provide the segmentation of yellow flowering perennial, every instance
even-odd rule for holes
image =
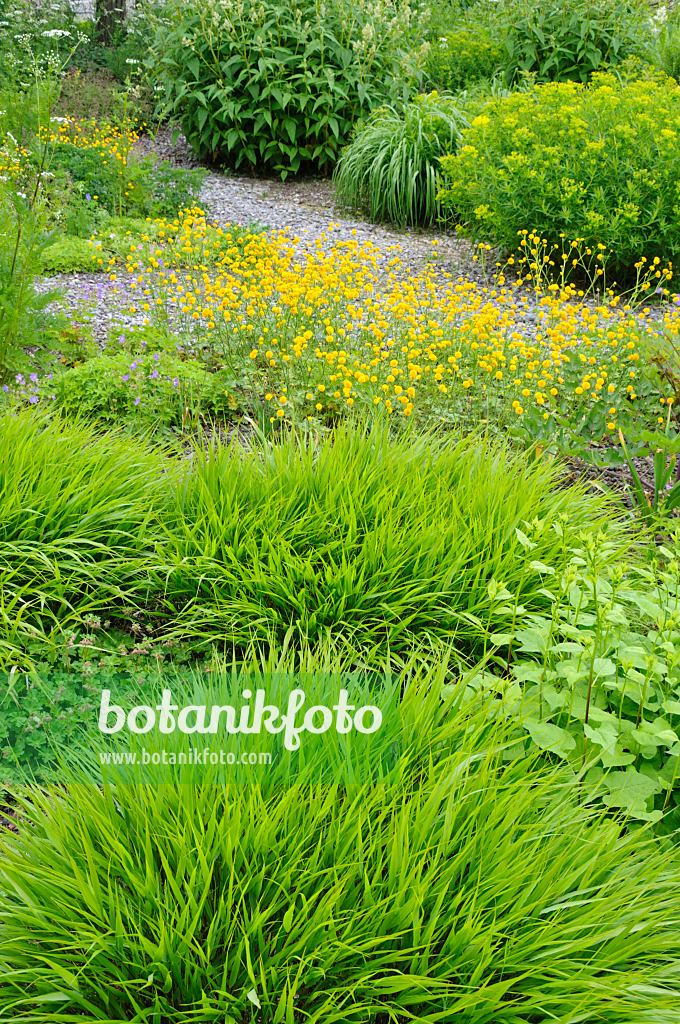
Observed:
[[[521,295],[516,286],[486,287],[431,269],[415,277],[404,277],[397,251],[382,252],[369,241],[354,239],[330,244],[327,236],[306,247],[285,232],[254,234],[235,226],[208,225],[202,211],[194,209],[173,221],[155,221],[141,251],[133,245],[125,265],[133,297],[128,312],[189,338],[196,349],[209,349],[214,361],[230,367],[270,404],[272,420],[382,407],[388,414],[407,417],[419,412],[445,420],[479,420],[490,412],[521,418],[530,415],[546,420],[561,413],[584,417],[599,409],[607,431],[616,430],[619,410],[629,411],[638,396],[641,341],[659,332],[648,307],[638,312],[614,298],[595,308],[579,300],[571,286]],[[667,310],[663,329],[678,335],[677,306]]]

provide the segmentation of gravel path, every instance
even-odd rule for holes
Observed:
[[[301,250],[310,249],[319,238],[329,247],[337,241],[353,239],[369,241],[380,248],[379,266],[385,270],[388,262],[398,256],[402,262],[401,268],[388,268],[405,276],[418,275],[429,265],[440,273],[476,279],[480,276],[472,257],[471,244],[452,232],[409,230],[402,231],[371,223],[337,208],[332,182],[325,180],[301,180],[260,179],[211,171],[207,176],[199,199],[209,219],[221,225],[229,223],[288,231],[291,238],[298,237]],[[72,311],[87,302],[96,342],[101,344],[106,341],[112,325],[122,319],[128,323],[143,322],[144,314],[132,315],[127,310],[136,297],[127,289],[132,276],[116,267],[116,292],[106,273],[72,273],[43,279],[37,287],[43,291],[57,286],[67,292],[62,306]],[[198,165],[183,135],[173,145],[170,128],[163,128],[153,137],[142,137],[135,146],[140,155],[153,153],[180,166],[194,167]]]

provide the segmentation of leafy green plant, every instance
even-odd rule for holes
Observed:
[[[658,62],[663,71],[677,81],[680,81],[680,19],[674,10],[669,17],[667,14],[658,42]]]
[[[173,2],[168,7],[169,21],[160,22],[154,44],[153,68],[164,91],[165,111],[180,120],[184,134],[200,158],[226,161],[232,166],[279,173],[282,178],[303,170],[324,172],[332,168],[357,119],[379,105],[405,97],[419,70],[420,55],[419,22],[406,0],[373,5],[366,0],[305,0],[293,8],[271,0],[244,0],[243,4],[227,6],[208,0],[193,6]]]
[[[461,27],[442,36],[432,43],[427,59],[426,74],[431,85],[438,90],[458,91],[481,79],[490,79],[503,68],[504,60],[503,48],[491,30],[475,25],[469,28]]]
[[[140,160],[130,157],[127,163],[125,181],[121,179],[119,167],[98,148],[85,149],[67,142],[62,142],[50,148],[49,157],[50,174],[80,183],[80,194],[90,207],[89,228],[83,231],[89,236],[97,226],[97,208],[118,217],[175,216],[180,209],[190,207],[196,203],[205,174],[202,169],[175,168],[169,161],[159,161],[150,156]],[[73,204],[75,213],[81,204]]]
[[[541,85],[531,92],[519,93],[490,102],[465,132],[460,152],[442,160],[445,184],[441,197],[443,207],[457,213],[468,233],[512,251],[527,226],[559,248],[562,238],[574,239],[593,250],[609,250],[609,272],[623,282],[635,277],[639,259],[674,260],[680,249],[680,236],[676,211],[680,152],[676,143],[680,128],[680,94],[674,81],[657,75],[628,77],[597,73],[588,86],[570,82]]]
[[[49,342],[49,333],[39,331],[42,326],[41,315],[60,294],[57,290],[38,293],[33,283],[40,269],[40,261],[50,239],[44,232],[40,214],[24,196],[10,195],[5,188],[0,193],[0,383],[5,383],[14,371],[27,368],[28,363],[24,348],[41,340],[45,348]]]
[[[345,205],[366,208],[372,220],[390,221],[400,225],[429,225],[441,216],[441,208],[437,198],[439,190],[439,157],[456,150],[463,128],[467,126],[465,114],[450,97],[438,97],[437,92],[417,97],[404,108],[403,114],[391,108],[381,108],[374,112],[343,152],[334,177],[338,197]]]
[[[188,1022],[282,1021],[302,1012],[311,1024],[409,1018],[418,1021],[466,1018],[480,1024],[508,1024],[545,1018],[680,1021],[677,964],[680,948],[675,921],[679,874],[677,854],[640,831],[622,835],[620,824],[576,804],[562,773],[537,774],[527,762],[503,764],[498,753],[508,734],[485,700],[466,704],[460,688],[439,707],[435,673],[415,672],[406,683],[402,711],[408,741],[399,762],[399,781],[388,785],[327,786],[315,783],[317,764],[308,763],[300,785],[280,787],[277,770],[261,785],[123,786],[114,789],[70,783],[43,791],[14,790],[20,813],[18,833],[3,832],[0,842],[0,1010],[27,1024],[65,1024],[70,1020],[181,1024]]]
[[[507,80],[511,81],[522,75],[534,75],[540,80],[566,80],[587,81],[594,71],[607,65],[614,65],[641,52],[644,24],[640,4],[629,0],[598,0],[594,3],[581,0],[510,0],[508,7],[509,19],[505,43]]]
[[[112,425],[131,423],[143,430],[184,429],[193,428],[201,421],[229,418],[240,406],[223,374],[209,373],[195,361],[184,360],[162,351],[146,352],[132,359],[124,352],[111,356],[101,355],[44,382],[42,391],[32,391],[68,414],[90,417]]]
[[[680,587],[678,533],[676,528],[669,547],[661,547],[652,565],[613,566],[607,538],[593,534],[572,549],[572,558],[563,573],[536,559],[529,537],[522,542],[527,556],[522,571],[542,580],[551,608],[541,615],[520,610],[514,589],[495,581],[489,586],[489,617],[484,621],[489,643],[506,649],[494,656],[496,668],[477,670],[468,685],[496,690],[505,714],[523,720],[515,733],[519,746],[512,748],[513,756],[537,746],[551,758],[566,761],[589,793],[596,784],[599,798],[609,807],[620,808],[636,820],[659,821],[666,813],[665,828],[672,832],[680,822]],[[510,629],[500,626],[498,619],[505,619],[508,603],[517,610]],[[493,607],[503,610],[497,620]]]
[[[680,452],[680,437],[671,435],[667,426],[666,433],[643,431],[640,440],[649,446],[637,452],[638,456],[653,454],[653,492],[648,496],[643,486],[640,476],[629,452],[623,433],[619,430],[620,444],[633,481],[632,493],[639,515],[650,527],[680,505],[680,481],[675,473],[677,457]]]

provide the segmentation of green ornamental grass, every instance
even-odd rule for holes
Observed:
[[[241,647],[254,637],[283,639],[290,629],[299,642],[331,637],[354,643],[366,654],[388,645],[396,657],[422,640],[455,637],[463,654],[480,653],[480,622],[490,610],[489,581],[501,580],[529,610],[548,607],[538,576],[524,572],[524,544],[530,534],[534,558],[559,570],[567,562],[581,530],[596,530],[612,518],[610,505],[578,488],[556,489],[559,473],[554,464],[512,455],[507,447],[475,436],[461,440],[432,436],[390,438],[385,430],[342,427],[318,444],[291,436],[245,450],[234,445],[196,444],[190,459],[171,457],[155,448],[79,424],[40,419],[27,411],[1,421],[7,441],[0,450],[0,561],[4,567],[2,619],[5,641],[17,646],[20,635],[75,618],[88,612],[110,618],[115,608],[147,609],[158,626],[202,646]],[[612,547],[613,559],[626,550],[626,540]]]
[[[364,208],[372,220],[392,222],[400,226],[430,225],[440,218],[442,211],[438,198],[440,157],[457,150],[462,131],[467,125],[466,115],[453,98],[433,93],[416,97],[402,112],[389,107],[381,108],[372,115],[343,152],[335,174],[335,182],[338,198],[345,206]]]
[[[342,786],[316,783],[312,763],[297,785],[121,786],[115,789],[78,785],[21,793],[18,831],[0,837],[0,1014],[21,1024],[209,1024],[294,1024],[461,1021],[467,1024],[532,1024],[548,1020],[571,1024],[670,1024],[680,1021],[678,857],[644,832],[622,833],[620,824],[574,803],[574,791],[559,773],[538,774],[529,762],[502,763],[504,731],[485,703],[464,703],[461,689],[440,707],[435,677],[415,678],[403,701],[412,741],[400,756],[400,777],[389,785]]]

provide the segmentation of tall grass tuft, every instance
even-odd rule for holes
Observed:
[[[300,640],[315,642],[327,636],[344,637],[364,653],[389,648],[396,657],[429,638],[455,640],[460,651],[478,655],[491,612],[489,584],[501,580],[517,602],[531,608],[548,607],[539,574],[527,565],[532,559],[558,569],[569,560],[581,530],[602,527],[612,515],[606,505],[577,488],[555,489],[560,474],[553,463],[512,455],[508,447],[476,437],[456,439],[433,435],[390,437],[385,431],[346,427],[316,447],[293,437],[250,454],[233,447],[198,448],[167,516],[154,587],[179,628],[198,637],[241,644],[253,636],[283,638],[291,628]],[[513,618],[512,605],[507,603],[492,629],[499,630]],[[524,546],[530,533],[531,555]]]
[[[464,1021],[468,1024],[534,1024],[539,1021],[677,1024],[680,1020],[679,857],[640,831],[623,835],[619,824],[575,804],[573,790],[559,773],[539,774],[530,763],[504,763],[499,753],[507,738],[488,702],[464,703],[461,689],[440,706],[437,672],[413,678],[403,702],[412,737],[401,756],[399,780],[389,785],[321,786],[311,773],[297,785],[233,785],[88,787],[66,777],[67,786],[22,794],[18,832],[0,836],[0,1015],[21,1024],[226,1024],[294,1024],[373,1024],[388,1021]]]
[[[462,654],[479,655],[486,626],[497,632],[513,617],[512,606],[501,606],[492,624],[489,585],[495,580],[531,611],[547,606],[539,573],[529,568],[528,558],[558,569],[567,562],[582,530],[596,530],[612,517],[608,505],[577,488],[555,489],[560,473],[552,463],[513,455],[507,447],[475,436],[462,440],[430,435],[391,438],[384,430],[343,427],[318,446],[292,436],[245,451],[236,447],[196,445],[192,460],[172,459],[152,447],[111,434],[99,435],[89,426],[36,419],[27,413],[1,421],[5,442],[0,448],[0,642],[6,646],[2,657],[15,658],[22,644],[73,623],[86,613],[111,618],[124,607],[152,615],[157,637],[168,631],[208,650],[213,643],[228,651],[291,635],[296,645],[328,638],[352,643],[364,658],[389,649],[399,658],[427,639],[455,639]]]
[[[381,108],[373,114],[342,153],[334,177],[338,199],[344,206],[365,209],[372,220],[391,222],[400,226],[430,225],[441,217],[442,211],[437,197],[439,190],[439,157],[456,151],[463,127],[467,127],[467,119],[452,96],[420,95],[400,113],[392,108]]]

